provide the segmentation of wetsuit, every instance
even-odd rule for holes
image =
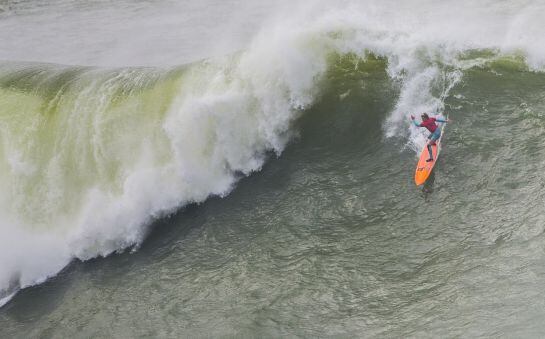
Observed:
[[[441,128],[435,123],[437,122],[444,123],[448,121],[440,119],[434,118],[428,118],[427,120],[423,121],[419,124],[414,120],[413,121],[414,125],[418,127],[424,127],[430,131],[431,133],[428,137],[429,140],[433,141],[434,144],[441,136]],[[431,144],[428,143],[427,148],[429,152],[429,161],[433,160],[433,155],[432,151]]]

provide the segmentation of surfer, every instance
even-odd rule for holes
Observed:
[[[422,121],[420,124],[415,121],[414,115],[411,115],[411,119],[415,126],[420,127],[424,127],[429,130],[431,134],[428,137],[427,148],[429,153],[429,157],[425,162],[429,162],[433,161],[432,145],[435,145],[437,140],[441,137],[441,128],[435,123],[438,122],[443,123],[450,122],[450,119],[445,120],[436,118],[430,118],[426,112],[421,115]]]

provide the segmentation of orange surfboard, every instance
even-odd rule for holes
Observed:
[[[426,144],[421,152],[419,160],[416,168],[415,175],[415,182],[417,186],[424,184],[430,175],[433,169],[438,158],[439,153],[441,149],[441,142],[446,124],[444,123],[438,128],[442,128],[442,132],[441,136],[437,141],[435,145],[432,145],[433,161],[427,162],[426,161],[429,157],[429,152]]]

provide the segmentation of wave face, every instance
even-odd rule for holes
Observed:
[[[545,27],[539,23],[545,12],[542,3],[528,1],[441,2],[416,0],[399,4],[393,1],[381,1],[293,4],[288,13],[281,10],[267,19],[241,50],[222,57],[213,57],[181,66],[105,68],[22,62],[23,49],[3,51],[0,69],[0,233],[0,300],[23,287],[39,283],[59,272],[73,259],[87,260],[140,245],[151,222],[190,203],[201,203],[210,196],[226,196],[240,178],[260,170],[269,154],[280,154],[296,132],[292,124],[313,106],[325,91],[353,77],[372,72],[374,66],[387,73],[396,96],[390,113],[383,120],[385,136],[403,138],[405,146],[418,150],[424,141],[421,131],[407,127],[408,112],[443,112],[452,88],[462,83],[468,71],[477,68],[513,67],[526,71],[540,72],[545,67],[545,48],[535,38],[545,36]],[[60,61],[56,56],[43,56],[41,62]],[[18,23],[10,19],[3,24],[15,28]],[[84,60],[81,64],[92,64],[94,60]],[[344,62],[347,69],[337,67]]]

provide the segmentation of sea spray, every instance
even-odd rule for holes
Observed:
[[[257,40],[256,46],[236,56],[204,61],[169,72],[141,69],[100,70],[91,69],[63,78],[66,69],[31,64],[13,69],[5,64],[3,76],[6,84],[2,89],[4,126],[3,151],[14,155],[3,159],[4,215],[12,216],[14,221],[3,221],[4,233],[16,238],[14,248],[4,247],[0,257],[8,261],[1,276],[3,295],[40,281],[60,270],[73,258],[87,259],[121,250],[141,242],[151,221],[188,203],[204,201],[210,195],[225,196],[232,188],[240,174],[247,175],[261,167],[268,151],[281,152],[290,138],[290,126],[301,110],[311,104],[318,91],[318,81],[326,68],[326,52],[309,64],[311,54],[320,50],[307,49],[305,32],[287,39],[294,59],[285,60],[285,52]],[[51,90],[51,83],[58,84],[56,92]],[[18,170],[18,163],[30,170]],[[28,104],[19,106],[23,100]]]
[[[145,237],[148,225],[156,218],[174,211],[187,203],[203,201],[211,195],[223,196],[229,193],[238,179],[260,169],[269,151],[280,155],[293,133],[292,122],[319,98],[321,89],[328,86],[326,75],[332,55],[356,54],[364,62],[368,54],[386,60],[388,74],[400,92],[395,108],[385,119],[384,127],[387,136],[398,136],[417,146],[423,137],[407,124],[408,113],[424,111],[442,112],[452,87],[462,82],[462,70],[484,65],[506,55],[519,55],[534,71],[543,68],[543,49],[529,38],[544,30],[535,13],[543,13],[543,7],[536,3],[516,1],[499,6],[479,6],[467,1],[456,3],[456,14],[451,11],[454,2],[412,1],[393,7],[394,2],[367,1],[363,3],[319,3],[276,16],[260,29],[244,49],[229,56],[211,58],[177,68],[100,68],[3,62],[0,72],[0,172],[0,227],[3,243],[0,247],[0,289],[5,298],[21,287],[38,283],[58,272],[74,258],[85,259],[106,255],[139,244]],[[5,51],[2,57],[17,60],[18,51]],[[472,61],[471,53],[480,55]]]

